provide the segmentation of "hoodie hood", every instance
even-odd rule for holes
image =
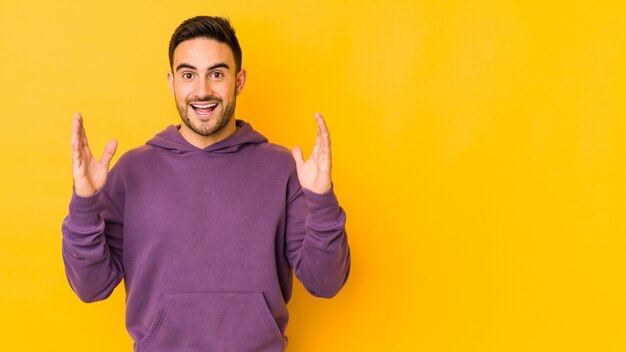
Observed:
[[[258,132],[254,130],[250,124],[242,120],[236,120],[236,131],[231,135],[221,141],[211,145],[203,149],[199,149],[191,144],[183,138],[179,131],[180,125],[175,126],[171,125],[148,141],[146,144],[166,149],[178,154],[202,151],[209,153],[224,154],[233,153],[238,151],[248,144],[259,144],[268,142],[267,138],[262,135]]]

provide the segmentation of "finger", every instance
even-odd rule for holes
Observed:
[[[292,155],[296,163],[297,168],[298,167],[302,164],[304,163],[304,161],[302,153],[302,149],[298,146],[294,146],[292,149]]]
[[[318,133],[319,135],[321,132],[320,119],[323,119],[322,115],[318,112],[316,112],[314,117],[316,121],[317,125]]]
[[[72,154],[72,162],[73,170],[76,171],[81,167],[82,163],[81,151],[82,147],[82,139],[80,135],[81,121],[81,115],[77,111],[74,115],[72,130],[71,144]]]
[[[321,114],[321,113],[317,112],[315,116],[316,120],[318,124],[318,132],[322,139],[322,144],[328,148],[330,148],[330,134],[326,124],[325,120]]]
[[[79,113],[79,135],[81,146],[82,152],[88,157],[92,155],[90,149],[84,125],[84,121],[81,115]]]
[[[89,146],[88,140],[86,134],[85,128],[84,127],[84,123],[81,118],[80,123],[81,123],[80,128],[82,146],[88,148]]]
[[[71,148],[73,152],[74,152],[80,149],[79,137],[80,115],[78,112],[74,114],[72,125],[71,144]]]
[[[84,145],[86,141],[86,135],[84,125],[84,121],[81,114],[77,111],[75,114],[75,119],[78,123],[77,130],[77,134],[83,144]]]
[[[117,147],[118,144],[116,140],[112,140],[107,143],[107,144],[103,153],[101,160],[102,163],[106,165],[107,169],[109,168],[110,162],[114,155],[116,151]]]
[[[315,144],[314,144],[311,156],[314,158],[316,158],[318,154],[323,148],[324,147],[320,144],[322,143],[321,136],[318,134],[316,137]]]
[[[314,155],[317,160],[323,160],[319,157],[325,158],[330,157],[330,142],[328,130],[326,126],[325,121],[321,113],[318,112],[314,115],[318,125],[318,133],[316,141],[316,148],[314,147]]]

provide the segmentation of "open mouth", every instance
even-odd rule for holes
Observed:
[[[212,103],[206,102],[202,102],[200,103],[196,103],[190,104],[190,105],[196,114],[201,117],[206,117],[210,116],[217,106],[217,103],[211,102]]]

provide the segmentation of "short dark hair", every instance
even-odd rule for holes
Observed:
[[[186,20],[180,24],[172,35],[169,45],[169,56],[170,66],[173,71],[173,61],[174,51],[178,45],[184,41],[200,37],[216,40],[229,46],[233,54],[236,68],[236,72],[240,72],[242,59],[242,52],[234,29],[227,18],[208,16],[197,16]]]

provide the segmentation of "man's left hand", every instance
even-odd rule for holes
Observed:
[[[318,131],[315,144],[310,157],[305,161],[303,158],[301,147],[295,146],[291,151],[296,163],[298,177],[302,187],[319,194],[328,192],[332,188],[331,173],[331,147],[329,131],[322,115],[319,112],[314,115],[318,125]]]

